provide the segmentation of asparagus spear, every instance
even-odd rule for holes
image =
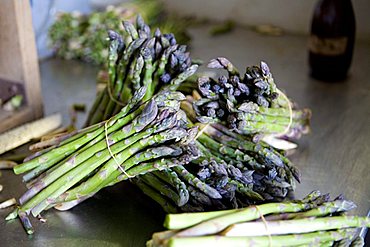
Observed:
[[[269,221],[274,220],[300,219],[310,217],[315,217],[328,215],[334,213],[341,212],[345,212],[350,210],[356,207],[356,206],[353,202],[346,200],[333,200],[335,201],[327,202],[323,203],[309,210],[304,212],[280,214],[274,215],[269,215],[264,218]]]
[[[32,225],[30,221],[25,212],[19,211],[18,210],[18,215],[22,223],[22,224],[25,229],[28,235],[29,234],[33,234],[34,232]]]
[[[220,69],[222,68],[227,70],[230,75],[239,75],[239,73],[235,66],[232,63],[225,58],[221,57],[220,57],[216,59],[212,59],[208,64],[207,67],[209,68],[213,68]]]
[[[133,40],[138,39],[138,33],[136,29],[132,23],[128,21],[123,21],[123,25],[125,30],[131,38]],[[144,23],[142,18],[139,14],[137,17],[137,22],[140,26],[140,22],[141,23],[145,24]]]
[[[216,190],[200,180],[192,174],[186,170],[183,166],[177,166],[179,167],[174,167],[173,170],[181,177],[186,180],[186,182],[202,191],[204,193],[212,198],[219,199],[223,197]]]
[[[139,179],[134,179],[133,182],[135,184],[148,196],[158,203],[166,212],[171,213],[176,213],[177,211],[176,207],[173,205],[159,193],[144,182]]]
[[[95,123],[100,122],[101,115],[102,116],[103,116],[107,106],[110,102],[111,91],[109,90],[113,90],[116,77],[116,69],[115,65],[117,61],[118,57],[118,52],[122,49],[123,45],[123,41],[121,36],[117,33],[113,31],[109,31],[108,34],[110,41],[108,61],[108,67],[109,83],[105,91],[108,92],[103,95],[99,105],[94,110],[93,114],[91,114],[90,121],[87,123],[90,125]]]
[[[332,230],[344,228],[357,227],[370,227],[370,219],[366,217],[348,216],[336,216],[332,217],[317,218],[314,220],[311,218],[306,218],[291,220],[269,221],[266,228],[266,222],[247,222],[235,224],[228,227],[223,233],[223,235],[228,236],[255,236],[274,235],[295,234],[312,232],[319,231]]]
[[[337,241],[342,239],[347,238],[355,234],[356,229],[352,228],[342,229],[334,231],[321,231],[312,233],[298,234],[293,234],[278,236],[268,237],[270,236],[236,237],[208,236],[190,237],[173,237],[169,239],[165,246],[175,247],[190,246],[216,246],[214,247],[223,246],[232,246],[236,247],[243,246],[289,246],[306,245],[317,246],[324,242],[333,241]]]
[[[178,176],[175,172],[170,169],[165,169],[167,170],[157,171],[156,171],[152,173],[163,181],[166,182],[176,190],[178,194],[181,199],[177,205],[179,206],[183,206],[189,199],[189,193],[187,188],[185,184]]]
[[[251,206],[246,208],[214,212],[206,212],[195,215],[197,217],[190,217],[186,214],[172,215],[171,214],[166,216],[165,223],[166,228],[171,229],[175,229],[184,228],[189,226],[193,226],[179,233],[179,236],[183,236],[197,234],[195,236],[207,234],[217,233],[224,229],[230,225],[235,223],[254,220],[259,218],[264,215],[273,213],[296,212],[311,208],[310,203],[286,202],[288,203],[270,203],[259,205],[257,209],[256,206]],[[194,224],[204,221],[205,222],[197,225]],[[210,219],[211,220],[205,221],[206,219]]]
[[[193,186],[189,185],[188,184],[188,188],[187,188],[189,192],[193,199],[194,198],[198,203],[198,204],[206,206],[210,206],[212,205],[212,201],[210,197],[198,189]]]

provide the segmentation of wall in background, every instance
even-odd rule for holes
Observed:
[[[192,15],[199,18],[206,18],[212,20],[221,21],[231,19],[243,25],[248,25],[271,24],[278,26],[290,32],[301,33],[308,33],[312,14],[314,6],[317,0],[215,0],[162,0],[168,10],[173,11],[181,15]],[[52,51],[48,48],[47,33],[48,28],[55,19],[57,13],[61,11],[71,12],[76,11],[87,13],[94,9],[103,9],[103,6],[113,3],[126,2],[130,0],[30,0],[32,6],[33,24],[35,31],[39,58],[44,58],[51,55]],[[370,0],[353,0],[357,24],[357,38],[362,39],[370,40]]]
[[[272,24],[290,32],[307,34],[309,30],[312,15],[315,4],[319,0],[185,0],[163,0],[168,9],[182,15],[193,15],[197,17],[220,21],[230,19],[244,25],[249,25]],[[370,40],[370,0],[352,0],[356,16],[357,32],[357,39]]]

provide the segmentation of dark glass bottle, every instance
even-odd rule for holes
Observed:
[[[349,68],[351,64],[355,38],[355,17],[351,0],[320,0],[315,7],[311,27],[311,34],[309,40],[309,62],[312,76],[318,79],[328,81],[336,81],[343,80],[346,76]]]

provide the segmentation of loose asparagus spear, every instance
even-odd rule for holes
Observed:
[[[269,215],[264,218],[267,220],[279,220],[296,219],[300,219],[310,217],[315,217],[328,215],[334,213],[341,212],[345,212],[350,210],[356,207],[356,206],[353,202],[345,200],[336,200],[329,202],[325,202],[309,210],[304,212],[280,214],[273,215]]]
[[[342,229],[334,231],[321,231],[312,233],[298,234],[293,234],[278,236],[274,236],[270,238],[269,236],[237,237],[208,236],[190,237],[174,237],[170,238],[164,246],[174,247],[191,246],[197,247],[204,246],[216,246],[214,247],[223,246],[232,246],[236,247],[247,246],[289,246],[306,245],[317,246],[324,242],[333,241],[338,241],[342,239],[347,238],[354,235],[357,229],[351,228],[347,229]]]
[[[311,208],[310,203],[294,202],[288,202],[286,203],[270,203],[259,205],[257,209],[256,206],[251,206],[246,208],[222,211],[199,213],[193,216],[197,217],[190,217],[192,214],[167,215],[165,221],[165,227],[169,229],[176,229],[185,228],[189,226],[193,226],[179,233],[179,236],[183,236],[195,234],[199,235],[217,233],[234,223],[254,220],[259,218],[264,215],[268,214],[290,212],[297,212]],[[204,222],[197,225],[194,224],[204,221]]]
[[[366,217],[348,216],[335,216],[333,217],[316,218],[314,221],[312,218],[301,218],[303,219],[288,220],[270,221],[267,223],[268,227],[266,229],[266,223],[262,222],[247,222],[235,224],[228,227],[223,233],[223,235],[228,236],[255,236],[274,235],[295,234],[312,232],[319,231],[332,230],[344,228],[357,227],[370,227],[370,219]]]

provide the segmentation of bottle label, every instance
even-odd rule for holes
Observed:
[[[321,38],[315,35],[311,35],[309,39],[309,50],[314,53],[329,56],[334,56],[344,54],[346,49],[348,41],[348,37],[327,38]]]

